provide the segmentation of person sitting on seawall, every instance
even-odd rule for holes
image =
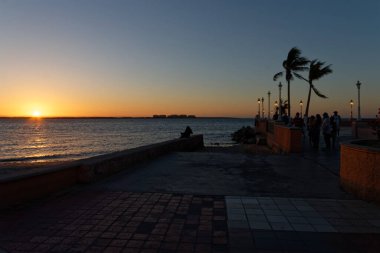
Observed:
[[[191,134],[193,134],[192,130],[188,125],[185,130],[185,132],[181,133],[181,137],[179,138],[189,138]]]

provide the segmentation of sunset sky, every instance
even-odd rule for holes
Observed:
[[[273,82],[273,75],[282,70],[282,62],[291,48],[297,46],[309,60],[317,58],[332,65],[333,73],[315,83],[316,87],[330,98],[326,100],[312,96],[311,114],[338,111],[343,116],[348,118],[350,111],[349,99],[354,99],[354,116],[356,116],[357,90],[355,83],[361,81],[362,117],[374,117],[380,105],[380,0],[330,0],[322,1],[300,0],[249,0],[245,1],[201,0],[184,1],[178,0],[12,0],[0,0],[0,116],[29,116],[38,111],[44,116],[150,116],[154,114],[194,114],[198,116],[219,116],[252,117],[257,113],[257,97],[264,97],[267,108],[267,92],[272,91],[271,103],[278,99],[278,82]],[[307,82],[295,79],[291,84],[292,112],[299,110],[299,100],[306,102],[308,89]],[[281,80],[284,85],[282,92],[286,95],[286,81]]]

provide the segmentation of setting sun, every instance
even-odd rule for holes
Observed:
[[[41,112],[39,111],[33,111],[32,116],[35,117],[40,117],[41,116]]]

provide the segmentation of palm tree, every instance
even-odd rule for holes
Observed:
[[[309,90],[308,95],[307,104],[305,112],[305,116],[308,117],[309,108],[311,96],[311,90],[313,90],[316,95],[322,98],[327,98],[327,96],[323,95],[318,89],[317,90],[313,84],[313,81],[318,80],[324,76],[333,72],[331,68],[329,67],[332,65],[324,66],[325,62],[321,62],[316,59],[312,61],[310,63],[308,80],[297,74],[296,73],[297,77],[303,79],[309,83]]]
[[[287,82],[287,86],[288,98],[287,96],[288,104],[288,115],[289,119],[291,117],[290,96],[290,81],[294,79],[293,76],[294,75],[298,78],[300,78],[298,74],[295,72],[303,71],[309,69],[305,65],[309,63],[308,59],[304,57],[301,57],[301,50],[296,47],[293,47],[289,52],[286,60],[284,60],[282,65],[285,70],[274,75],[273,80],[275,81],[285,73],[285,78]]]

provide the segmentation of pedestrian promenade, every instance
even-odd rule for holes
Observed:
[[[91,185],[79,186],[35,202],[0,211],[0,252],[186,252],[380,252],[380,206],[359,200],[339,188],[339,178],[335,172],[339,171],[339,152],[314,152],[307,150],[303,154],[279,155],[269,153],[251,154],[236,148],[232,149],[216,148],[195,152],[177,152],[147,163],[138,165],[132,170],[125,171]]]

